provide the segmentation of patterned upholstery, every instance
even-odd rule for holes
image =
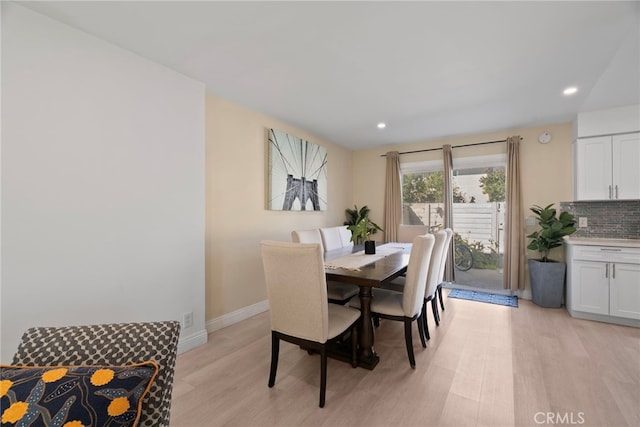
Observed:
[[[148,394],[143,401],[143,411],[138,426],[169,426],[172,387],[180,326],[178,321],[165,321],[163,322],[110,324],[62,327],[37,327],[28,329],[24,334],[12,362],[13,365],[31,366],[84,365],[120,365],[138,363],[153,359],[159,366],[159,372]]]

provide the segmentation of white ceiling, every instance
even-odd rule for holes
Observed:
[[[205,83],[209,92],[302,128],[317,136],[354,149],[519,128],[574,120],[577,112],[640,103],[640,2],[311,2],[183,2],[150,1],[136,2],[43,2],[20,2],[25,6],[139,54]],[[562,96],[561,91],[571,84],[580,89],[573,97]],[[385,121],[388,128],[379,131],[375,124]]]

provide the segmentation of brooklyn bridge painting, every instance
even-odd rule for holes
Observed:
[[[267,198],[267,208],[273,210],[294,210],[298,211],[313,210],[317,211],[326,210],[327,204],[327,152],[325,147],[320,146],[278,130],[269,129],[268,136],[269,170],[269,186]]]

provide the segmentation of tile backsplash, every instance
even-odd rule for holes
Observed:
[[[572,213],[578,222],[579,217],[587,217],[588,226],[583,228],[578,228],[576,223],[577,231],[573,236],[578,237],[640,239],[640,200],[620,200],[616,201],[586,201],[560,202],[560,210]]]

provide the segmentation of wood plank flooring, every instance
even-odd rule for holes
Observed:
[[[319,356],[310,354],[282,341],[275,388],[267,388],[270,358],[270,329],[268,312],[211,334],[206,345],[177,356],[170,425],[178,427],[219,426],[514,426],[563,425],[604,426],[640,426],[640,329],[571,318],[564,309],[544,309],[522,299],[517,308],[446,298],[440,327],[436,328],[430,316],[431,339],[426,349],[422,349],[414,323],[415,371],[409,367],[401,322],[383,321],[376,330],[375,348],[381,359],[375,370],[353,369],[345,363],[329,359],[325,409],[318,408],[319,378]]]

